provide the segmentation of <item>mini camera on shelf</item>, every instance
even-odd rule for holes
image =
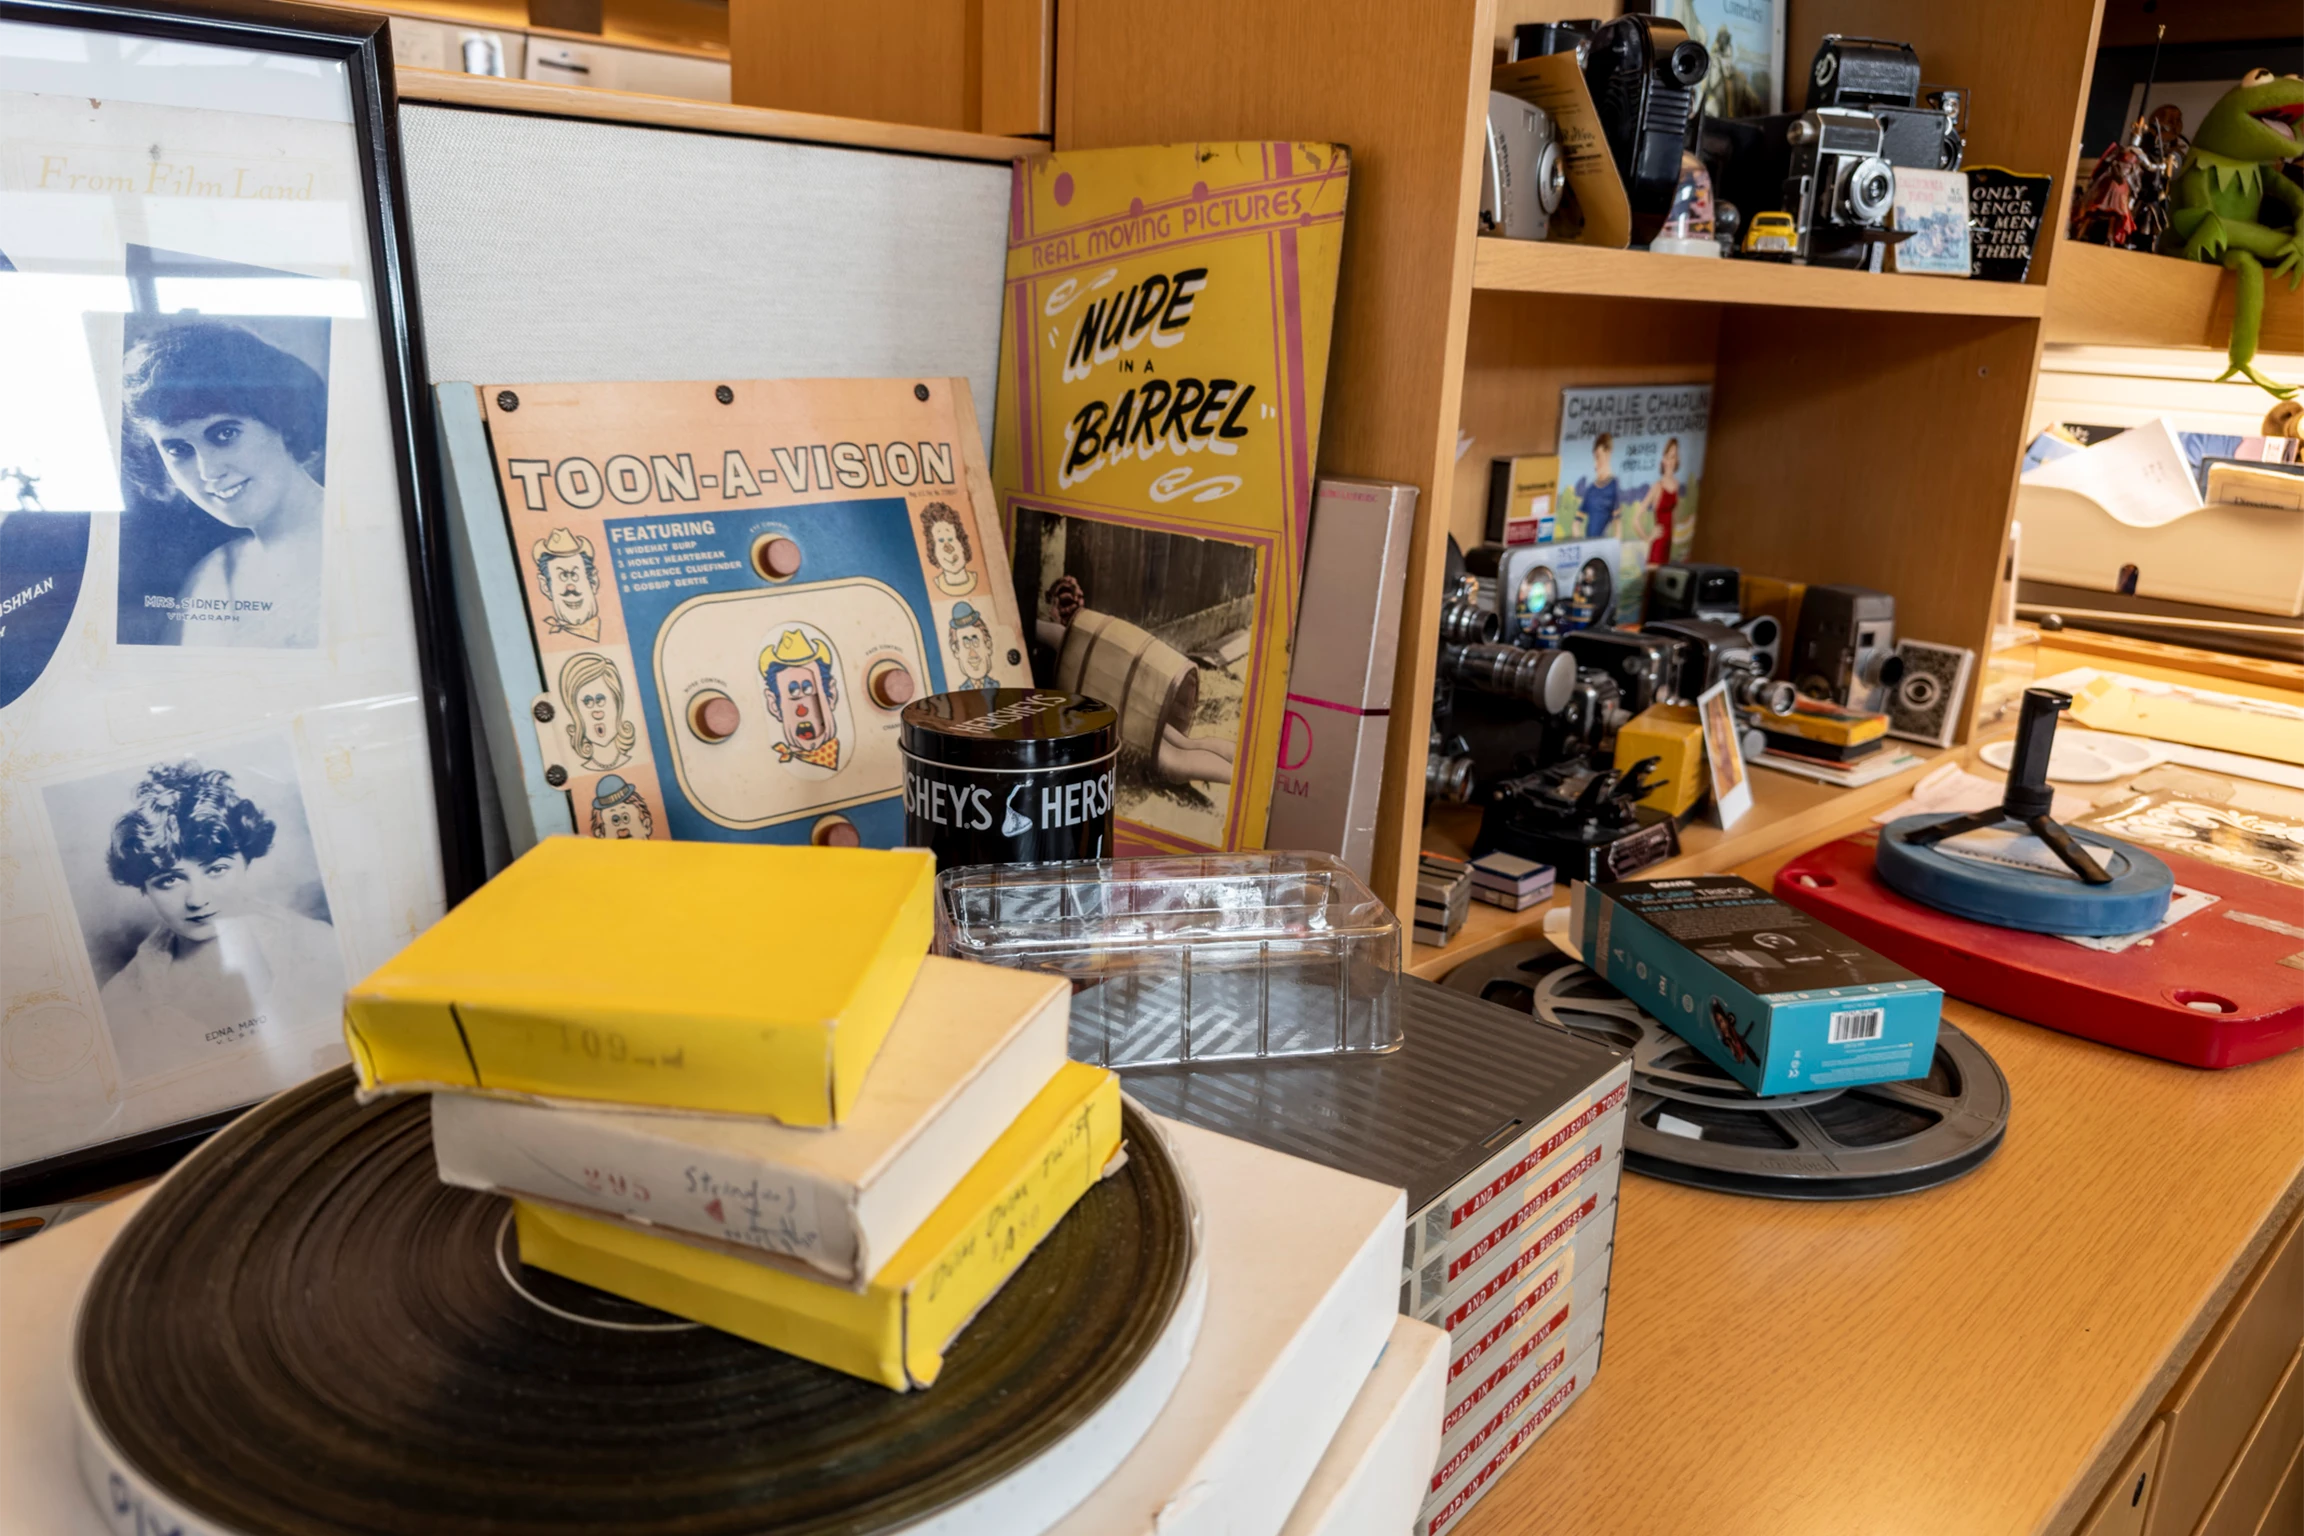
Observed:
[[[1688,702],[1678,693],[1682,643],[1662,634],[1591,628],[1564,636],[1562,646],[1581,668],[1610,679],[1616,688],[1621,708],[1628,714],[1637,714],[1657,704]]]
[[[1503,92],[1491,92],[1487,114],[1479,214],[1480,232],[1514,239],[1545,240],[1566,191],[1565,164],[1552,118],[1543,108]]]
[[[1741,710],[1779,716],[1791,713],[1798,693],[1790,683],[1771,680],[1768,648],[1748,629],[1711,620],[1694,618],[1655,621],[1643,626],[1643,633],[1671,638],[1681,643],[1681,664],[1676,686],[1681,697],[1692,700],[1717,684],[1726,683],[1731,701]],[[1774,628],[1774,620],[1763,617],[1752,622]]]
[[[1802,599],[1790,671],[1800,693],[1870,713],[1883,713],[1906,668],[1895,639],[1895,603],[1889,593],[1852,585],[1810,585]]]
[[[1678,22],[1646,15],[1628,15],[1609,20],[1530,24],[1515,29],[1514,58],[1575,51],[1634,214],[1635,238],[1644,243],[1656,233],[1672,209],[1681,178],[1681,155],[1710,61],[1707,52]]]

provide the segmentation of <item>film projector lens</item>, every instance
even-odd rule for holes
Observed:
[[[1517,611],[1532,618],[1540,617],[1550,612],[1558,603],[1558,582],[1555,573],[1547,566],[1537,564],[1531,566],[1520,582],[1514,598],[1514,604]]]
[[[522,1265],[506,1199],[442,1184],[435,1172],[427,1098],[357,1104],[348,1068],[294,1088],[243,1116],[180,1165],[115,1238],[83,1297],[74,1350],[83,1417],[104,1443],[119,1530],[191,1529],[242,1536],[640,1536],[852,1536],[908,1529],[977,1496],[1064,1440],[1126,1384],[1166,1329],[1187,1287],[1192,1216],[1179,1173],[1156,1133],[1126,1109],[1127,1165],[1089,1191],[956,1340],[932,1388],[899,1393]],[[161,1518],[155,1500],[173,1501],[194,1521]]]
[[[1520,943],[1471,959],[1448,975],[1445,985],[1633,1052],[1633,1074],[1625,1143],[1626,1166],[1649,1177],[1723,1192],[1797,1200],[1859,1199],[1917,1191],[1947,1183],[1987,1161],[2003,1140],[2011,1103],[2006,1078],[1983,1048],[1948,1021],[1940,1024],[1930,1072],[1915,1080],[1758,1098],[1585,967],[1546,943]]]

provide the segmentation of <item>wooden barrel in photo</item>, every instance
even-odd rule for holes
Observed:
[[[1122,744],[1148,754],[1157,754],[1163,724],[1188,732],[1198,703],[1198,667],[1187,657],[1137,625],[1084,608],[1076,614],[1067,633],[1058,666],[1057,688],[1103,701],[1118,713]]]

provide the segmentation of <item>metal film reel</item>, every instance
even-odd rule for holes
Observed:
[[[1584,966],[1545,943],[1522,943],[1468,961],[1445,978],[1448,986],[1633,1051],[1634,1071],[1625,1146],[1628,1167],[1658,1179],[1730,1193],[1809,1201],[1868,1198],[1932,1188],[1956,1178],[1988,1160],[2005,1135],[2011,1101],[2006,1078],[1983,1048],[1947,1021],[1940,1026],[1931,1071],[1910,1081],[1757,1098]]]

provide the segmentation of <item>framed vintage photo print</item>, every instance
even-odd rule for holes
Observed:
[[[179,14],[109,4],[0,0],[0,499],[0,913],[0,1207],[46,1205],[148,1171],[233,1111],[341,1061],[340,995],[477,883],[477,800],[414,312],[383,17],[231,0]]]

